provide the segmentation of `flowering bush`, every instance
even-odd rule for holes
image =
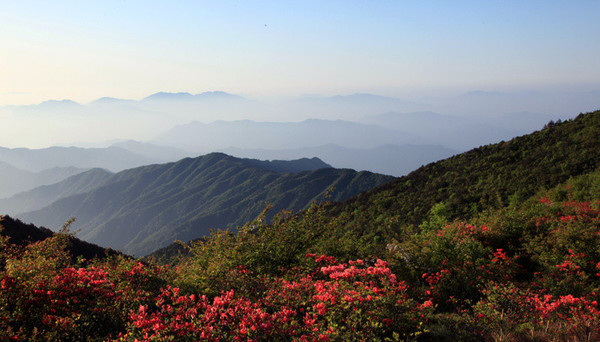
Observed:
[[[419,304],[406,296],[407,285],[403,282],[398,282],[384,261],[378,259],[373,266],[366,266],[362,259],[344,264],[335,264],[319,267],[313,275],[289,274],[292,280],[281,277],[264,278],[264,282],[270,284],[264,297],[255,301],[236,295],[234,291],[228,291],[210,300],[207,296],[184,295],[176,288],[167,287],[158,298],[154,306],[142,306],[132,313],[129,333],[120,336],[121,341],[141,340],[146,341],[175,339],[179,341],[214,340],[261,340],[265,341],[293,339],[303,341],[342,340],[362,339],[373,340],[408,338],[417,336],[434,307],[430,300]],[[309,255],[319,262],[334,261],[326,256]]]

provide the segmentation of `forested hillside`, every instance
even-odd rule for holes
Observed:
[[[487,209],[501,208],[513,203],[518,203],[530,197],[540,190],[551,188],[575,176],[595,171],[600,163],[600,111],[580,115],[575,119],[562,122],[551,122],[542,130],[504,142],[483,146],[441,161],[429,164],[405,176],[342,203],[334,204],[329,211],[332,217],[343,217],[341,231],[355,231],[357,235],[373,234],[373,230],[379,230],[381,234],[400,234],[407,225],[417,226],[432,215],[448,220],[458,218],[467,219]]]
[[[210,228],[236,227],[254,218],[269,204],[273,205],[273,213],[284,209],[299,210],[307,207],[315,200],[323,201],[328,195],[333,200],[343,200],[393,179],[392,177],[346,169],[334,169],[317,159],[305,159],[294,161],[263,161],[236,158],[219,153],[215,153],[196,158],[187,158],[175,163],[152,165],[123,171],[113,175],[98,186],[86,191],[62,198],[39,210],[18,215],[23,220],[50,227],[59,227],[72,216],[76,218],[76,227],[81,230],[78,234],[82,239],[137,255],[147,254],[176,240],[186,241],[207,235]]]

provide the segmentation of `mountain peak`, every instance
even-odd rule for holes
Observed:
[[[201,99],[245,99],[241,96],[232,94],[222,91],[207,91],[209,92],[205,92],[198,94],[194,95],[194,98]]]
[[[72,100],[68,99],[65,99],[61,100],[48,100],[43,102],[38,105],[38,107],[47,109],[58,108],[65,108],[63,107],[72,108],[81,107],[82,105]]]
[[[223,99],[232,100],[241,100],[246,99],[241,96],[232,94],[222,91],[209,91],[193,95],[187,92],[179,92],[175,93],[167,92],[158,92],[151,95],[143,99],[142,101],[155,100],[190,101],[188,100],[219,100]]]
[[[157,92],[143,99],[142,101],[149,100],[188,100],[193,99],[193,95],[187,92],[179,92],[175,93],[167,92]]]
[[[204,236],[214,227],[233,227],[241,225],[256,217],[264,208],[265,202],[273,204],[275,213],[283,209],[299,210],[308,206],[316,200],[322,200],[329,188],[336,187],[332,200],[343,200],[393,179],[392,177],[343,169],[323,168],[326,164],[316,158],[291,161],[266,161],[236,158],[222,153],[213,153],[195,158],[186,158],[174,163],[156,164],[126,170],[112,175],[101,184],[86,191],[63,197],[40,209],[21,214],[21,218],[52,227],[59,227],[65,215],[77,217],[82,238],[102,245],[114,247],[136,255],[142,255],[164,246],[175,239],[186,241]],[[119,212],[115,216],[105,214]]]
[[[89,104],[94,105],[99,104],[97,105],[104,104],[118,104],[129,103],[133,103],[136,101],[128,99],[123,99],[111,97],[103,97],[89,103]]]

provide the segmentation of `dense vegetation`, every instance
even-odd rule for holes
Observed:
[[[538,191],[556,186],[572,177],[596,170],[600,165],[600,111],[581,115],[574,119],[558,123],[551,122],[542,130],[501,143],[484,146],[423,167],[405,176],[341,203],[337,203],[330,211],[332,217],[342,219],[344,228],[340,227],[346,237],[370,235],[372,244],[392,238],[402,239],[408,225],[418,226],[432,215],[448,220],[459,218],[467,219],[487,209],[501,208],[513,203],[518,203],[532,196]]]
[[[595,341],[600,339],[600,176],[596,143],[600,126],[598,111],[507,143],[479,148],[487,153],[458,165],[461,157],[424,168],[435,171],[453,165],[459,181],[447,176],[448,185],[440,188],[460,193],[430,200],[424,196],[437,192],[425,185],[420,196],[416,190],[396,197],[413,198],[420,209],[411,214],[397,214],[410,204],[390,202],[389,207],[381,206],[398,185],[427,176],[421,171],[342,205],[314,204],[300,215],[281,211],[269,225],[263,216],[234,231],[217,231],[189,248],[189,257],[183,258],[176,267],[145,264],[122,257],[93,261],[69,258],[65,233],[20,248],[1,238],[0,331],[4,339],[44,341],[195,341],[199,340],[312,341],[393,340],[416,341]],[[498,201],[473,201],[469,198],[485,190]],[[540,152],[537,144],[545,141],[550,150]],[[521,153],[513,155],[506,146],[516,146]]]
[[[320,249],[323,253],[328,253],[342,259],[379,254],[383,251],[390,240],[403,240],[404,236],[418,230],[420,225],[431,221],[436,225],[457,218],[468,219],[488,209],[497,209],[526,200],[539,191],[553,187],[572,177],[594,171],[600,166],[600,115],[599,111],[580,115],[575,119],[557,123],[551,122],[542,130],[505,142],[480,147],[444,160],[424,166],[406,176],[402,177],[342,202],[334,203],[327,207],[325,216],[337,227],[315,241],[317,245],[334,245],[339,241],[344,241],[343,247],[334,250]],[[176,248],[170,247],[152,254],[156,259],[163,259],[171,255]]]

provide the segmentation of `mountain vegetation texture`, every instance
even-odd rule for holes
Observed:
[[[399,238],[408,225],[416,226],[433,217],[449,220],[457,218],[467,219],[485,210],[501,208],[513,203],[517,203],[531,197],[540,190],[551,188],[573,177],[596,170],[600,163],[600,112],[579,115],[576,119],[556,123],[551,122],[542,130],[504,142],[483,146],[438,162],[429,164],[409,174],[342,203],[334,204],[330,210],[332,217],[343,217],[345,229],[341,230],[360,236],[371,234],[380,238],[389,233]]]
[[[406,234],[410,234],[429,224],[438,225],[457,218],[468,219],[486,210],[502,208],[529,198],[541,190],[550,188],[566,181],[571,177],[595,171],[600,163],[600,111],[579,116],[575,119],[557,123],[551,122],[542,130],[504,142],[483,146],[438,162],[424,166],[404,176],[345,201],[328,205],[325,216],[335,223],[336,229],[328,228],[327,233],[313,240],[315,245],[326,246],[317,248],[323,253],[341,258],[379,254],[391,240],[402,240]],[[167,248],[154,255],[158,260],[174,253],[179,248]],[[337,247],[339,241],[345,242]]]
[[[328,196],[334,200],[343,200],[393,179],[393,177],[344,169],[334,169],[316,158],[285,162],[277,161],[270,162],[236,158],[222,154],[215,153],[196,158],[187,158],[175,163],[152,165],[123,171],[111,176],[93,189],[60,199],[41,209],[18,215],[23,220],[50,227],[59,227],[71,217],[76,217],[76,226],[80,231],[78,236],[88,241],[136,255],[145,255],[176,240],[186,241],[207,235],[211,228],[240,226],[257,216],[268,204],[273,206],[273,213],[282,210],[299,210],[307,207],[314,201],[322,201]]]

